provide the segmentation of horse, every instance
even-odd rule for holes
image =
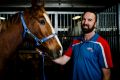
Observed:
[[[26,36],[27,34],[31,36],[31,40],[32,39],[34,40],[34,44],[36,45],[38,52],[41,51],[47,54],[52,59],[54,59],[61,56],[63,51],[63,49],[60,41],[56,33],[55,32],[48,15],[45,10],[43,6],[39,5],[32,4],[32,6],[28,8],[27,8],[23,11],[22,12],[20,11],[15,14],[7,20],[3,21],[0,26],[1,27],[0,36],[0,78],[3,73],[4,75],[4,69],[6,65],[7,62],[12,55],[14,55],[14,52],[17,48],[22,42]]]

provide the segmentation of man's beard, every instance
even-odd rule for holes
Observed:
[[[92,32],[95,28],[94,24],[92,28],[90,28],[89,29],[89,25],[88,25],[83,24],[81,28],[84,35],[85,34]],[[88,28],[84,28],[83,26],[87,26]]]

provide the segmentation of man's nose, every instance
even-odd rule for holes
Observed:
[[[88,21],[86,20],[85,19],[84,24],[88,24]]]

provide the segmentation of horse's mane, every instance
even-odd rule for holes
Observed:
[[[1,20],[0,27],[0,33],[5,31],[10,27],[12,27],[12,25],[18,24],[20,21],[19,13],[20,11],[16,13],[7,19],[2,21]],[[30,9],[32,8],[26,8],[24,12],[27,13],[31,11]]]
[[[17,12],[14,16],[13,14],[12,17],[11,17],[7,20],[1,21],[0,26],[0,32],[4,32],[5,31],[10,27],[12,27],[12,25],[19,22],[19,16]]]
[[[6,26],[6,21],[1,21],[0,26],[0,32],[1,32],[5,31],[7,27]]]
[[[17,12],[17,13],[13,15],[7,20],[1,21],[0,26],[0,33],[6,31],[9,27],[13,27],[11,26],[17,24],[20,22],[19,16],[19,12]],[[35,15],[35,11],[40,10],[44,12],[45,12],[44,8],[39,6],[34,7],[26,8],[25,7],[25,11],[23,12],[33,14],[34,13],[33,17]],[[34,8],[34,9],[33,10],[33,8]]]

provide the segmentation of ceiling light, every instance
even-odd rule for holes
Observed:
[[[77,20],[81,18],[81,16],[75,16],[71,19],[76,20]]]
[[[0,17],[0,20],[5,20],[5,17]]]

